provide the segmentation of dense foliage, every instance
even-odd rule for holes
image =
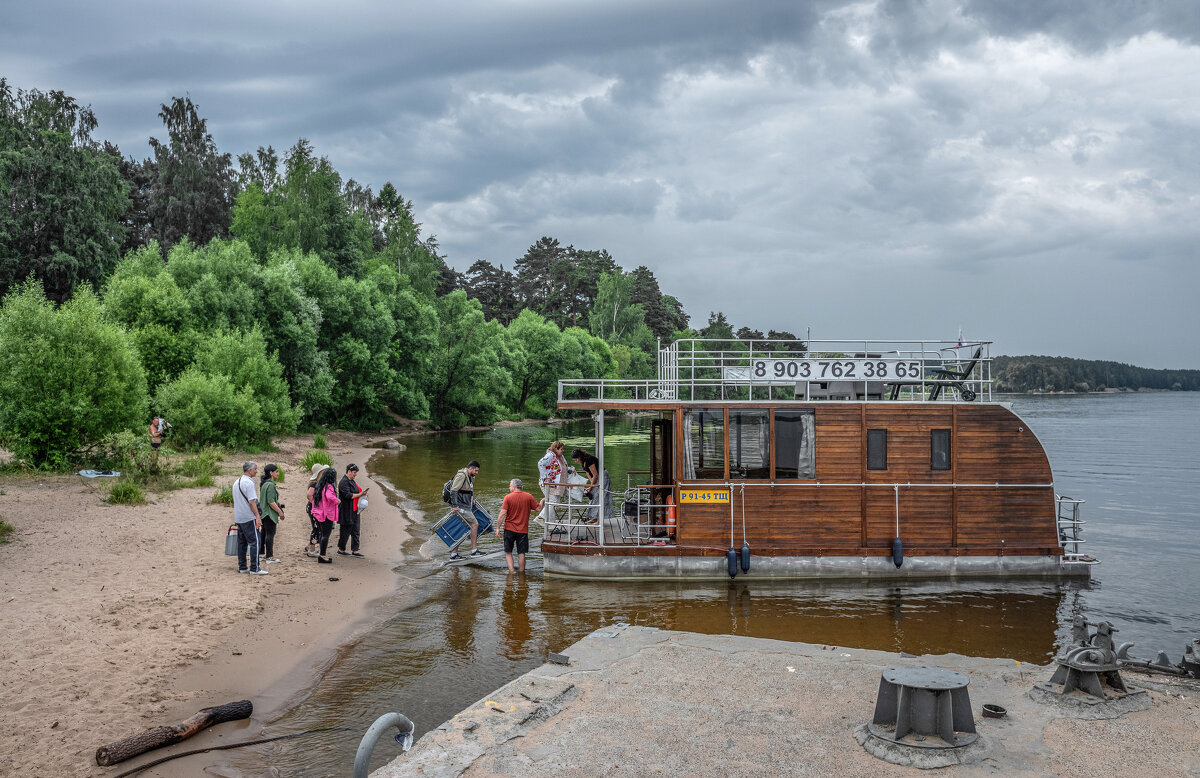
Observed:
[[[479,258],[461,275],[447,266],[434,237],[423,234],[412,204],[388,181],[376,192],[342,175],[302,137],[282,157],[270,146],[233,158],[220,151],[196,105],[185,96],[161,105],[165,139],[149,139],[153,157],[139,161],[91,138],[97,118],[62,92],[15,91],[0,78],[0,294],[9,292],[0,311],[0,437],[14,454],[39,466],[60,466],[76,460],[122,429],[143,437],[151,410],[170,418],[174,446],[256,445],[303,427],[379,428],[396,415],[428,419],[443,427],[490,423],[499,418],[555,414],[559,378],[652,378],[657,344],[681,337],[762,338],[762,332],[733,326],[722,312],[710,312],[703,328],[688,330],[689,316],[644,265],[628,272],[604,249],[576,248],[546,235],[503,265]],[[1006,389],[1129,386],[1200,389],[1194,371],[1145,371],[1110,363],[1094,370],[1074,361],[1014,358],[995,365]],[[795,338],[789,333],[769,331],[766,337]]]
[[[40,466],[61,467],[73,462],[84,451],[99,444],[109,434],[148,423],[146,385],[143,370],[129,335],[119,326],[104,322],[100,299],[85,287],[59,308],[46,297],[40,284],[30,281],[9,293],[0,309],[0,441],[18,457]]]

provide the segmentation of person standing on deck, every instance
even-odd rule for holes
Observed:
[[[268,571],[261,569],[259,556],[261,523],[258,507],[258,492],[253,481],[257,473],[257,463],[248,460],[243,466],[243,474],[233,485],[234,520],[238,531],[238,572],[258,575],[267,575]]]
[[[611,511],[608,505],[611,493],[611,482],[607,469],[603,473],[601,478],[598,458],[577,447],[573,452],[572,458],[582,469],[588,480],[585,490],[590,496],[590,504],[595,507],[589,509],[587,523],[595,523],[601,517],[601,508],[604,517],[608,517]]]
[[[345,474],[338,484],[339,507],[338,512],[339,533],[338,540],[338,554],[363,558],[364,556],[360,551],[360,515],[358,509],[358,500],[369,488],[362,488],[355,481],[358,471],[357,465],[352,463],[347,466]],[[350,551],[346,552],[348,540]]]
[[[477,547],[478,523],[474,515],[473,508],[475,501],[473,495],[473,482],[480,469],[478,461],[471,460],[467,466],[456,472],[451,484],[451,495],[450,504],[454,513],[462,519],[470,528],[471,556],[479,556],[483,554]],[[461,556],[455,550],[450,556],[451,560],[457,559]]]
[[[503,538],[505,557],[509,573],[514,573],[513,557],[514,549],[518,556],[519,571],[524,574],[526,556],[529,549],[529,518],[532,512],[541,508],[544,501],[537,501],[533,495],[523,491],[523,482],[519,479],[511,479],[509,486],[509,494],[504,498],[497,522],[496,535]]]
[[[539,484],[544,496],[544,506],[539,518],[545,522],[557,520],[557,512],[552,503],[560,499],[566,492],[566,479],[571,468],[568,467],[564,454],[565,447],[561,441],[554,441],[548,448],[545,455],[538,461],[539,479]]]

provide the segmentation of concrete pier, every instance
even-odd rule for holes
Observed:
[[[477,776],[796,776],[912,776],[946,761],[902,766],[878,759],[860,745],[873,712],[882,671],[895,666],[938,666],[966,673],[979,739],[968,749],[956,750],[952,765],[939,774],[961,776],[1200,776],[1200,681],[1122,671],[1128,686],[1147,690],[1148,710],[1048,704],[1029,694],[1031,687],[1053,675],[1053,667],[951,655],[913,657],[892,653],[732,636],[709,636],[619,624],[597,630],[563,651],[569,664],[548,663],[516,679],[423,736],[412,751],[373,773],[374,778]],[[1001,720],[980,715],[985,702],[1005,707],[1009,713]]]

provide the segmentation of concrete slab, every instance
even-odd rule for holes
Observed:
[[[1001,659],[982,659],[953,655],[910,657],[891,653],[733,636],[708,636],[618,624],[598,630],[562,652],[569,657],[569,665],[546,664],[509,683],[421,738],[411,751],[371,774],[376,778],[478,776],[727,776],[740,774],[776,776],[884,776],[921,774],[919,768],[888,763],[868,753],[855,736],[871,718],[882,671],[888,667],[931,665],[966,672],[979,741],[940,774],[960,776],[1092,776],[1109,772],[1120,775],[1200,776],[1200,681],[1122,672],[1128,686],[1149,689],[1152,708],[1098,721],[1075,718],[1070,707],[1040,703],[1027,692],[1052,675],[1052,668]],[[983,718],[983,703],[999,704],[1009,711],[1005,719]]]

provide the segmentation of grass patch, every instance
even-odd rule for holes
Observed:
[[[222,455],[218,450],[210,447],[202,450],[194,457],[186,460],[176,467],[176,472],[190,479],[202,479],[206,477],[210,480],[210,484],[192,484],[196,485],[211,485],[211,478],[219,474],[219,464],[222,460]]]
[[[180,486],[184,488],[201,487],[211,487],[215,485],[215,478],[211,475],[202,475],[181,483]]]
[[[214,504],[233,505],[233,500],[232,485],[227,485],[219,488],[214,494],[210,502]]]
[[[107,501],[112,504],[133,505],[145,504],[146,500],[140,486],[133,480],[120,479],[112,484]]]
[[[313,448],[318,449],[326,449],[327,445],[326,440],[323,434],[318,433],[314,435],[313,442]]]
[[[15,528],[4,520],[0,520],[0,546],[10,542],[10,537],[15,530]]]
[[[333,459],[327,450],[320,449],[309,450],[305,455],[301,463],[301,467],[307,470],[311,470],[312,466],[318,463],[333,467]]]

